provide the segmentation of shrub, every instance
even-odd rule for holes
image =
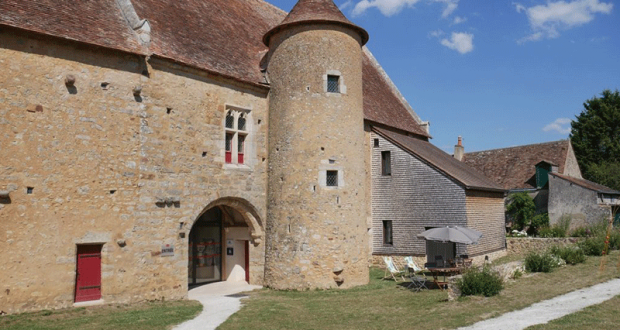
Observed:
[[[548,213],[542,213],[534,216],[531,220],[531,221],[530,225],[528,229],[528,233],[531,235],[536,235],[542,227],[543,228],[549,227],[549,218]]]
[[[473,267],[464,273],[463,277],[456,282],[457,287],[461,290],[461,296],[474,295],[482,295],[488,297],[496,295],[503,289],[503,282],[499,273],[491,270],[487,265],[481,270],[475,267]]]
[[[520,278],[520,276],[521,278],[523,274],[521,270],[522,269],[517,268],[512,275],[512,279],[516,280]]]
[[[514,227],[519,230],[523,230],[527,226],[529,225],[531,220],[534,215],[536,208],[534,201],[530,195],[526,192],[522,192],[509,195],[508,200],[509,203],[505,211],[514,222]]]
[[[582,241],[577,244],[583,251],[586,255],[593,256],[601,256],[603,251],[605,247],[605,237],[600,235],[593,237],[589,237]]]
[[[528,254],[525,259],[525,269],[529,272],[551,272],[552,270],[560,265],[559,261],[551,254],[547,252],[539,253],[534,251]]]
[[[557,256],[561,258],[568,264],[574,265],[576,264],[585,262],[586,257],[583,250],[577,246],[554,246],[550,248],[550,253]]]
[[[576,228],[570,232],[570,237],[586,237],[590,235],[591,233],[589,229],[585,227],[579,227],[577,228]]]

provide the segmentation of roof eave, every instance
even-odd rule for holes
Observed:
[[[367,31],[360,27],[354,24],[337,21],[316,19],[317,20],[310,20],[296,21],[288,23],[280,24],[269,30],[263,37],[263,42],[268,48],[269,46],[270,38],[277,33],[290,27],[298,25],[313,24],[329,24],[338,25],[353,29],[360,34],[361,40],[361,46],[363,46],[367,43],[369,39],[369,35]]]
[[[420,160],[437,171],[450,178],[459,185],[465,189],[470,190],[480,190],[498,192],[505,192],[506,190],[502,188],[481,187],[475,186],[470,186],[466,184],[459,179],[450,174],[436,166],[431,162],[425,158],[419,155],[405,146],[390,137],[383,134],[379,131],[373,128],[372,127],[372,131],[404,150],[413,155]],[[425,141],[429,144],[431,142]]]

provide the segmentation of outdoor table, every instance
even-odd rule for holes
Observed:
[[[443,290],[445,285],[447,285],[446,276],[447,275],[451,276],[454,275],[461,273],[461,268],[455,267],[447,267],[443,268],[433,267],[429,267],[431,268],[427,268],[431,273],[432,277],[433,275],[433,280],[436,285]],[[441,275],[443,275],[443,282],[439,281],[438,278]]]

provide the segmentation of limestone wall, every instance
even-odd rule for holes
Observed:
[[[11,312],[72,306],[75,282],[76,244],[103,243],[102,268],[102,293],[104,302],[130,302],[148,299],[174,299],[187,297],[187,250],[189,230],[206,206],[228,197],[254,214],[259,226],[263,226],[266,215],[266,164],[267,112],[266,91],[248,89],[163,61],[151,60],[148,66],[141,57],[40,39],[5,28],[0,33],[0,185],[0,190],[12,190],[9,201],[0,204],[0,310]],[[245,166],[224,165],[224,135],[223,122],[227,104],[251,110],[252,126],[248,139],[250,154]],[[251,283],[263,283],[264,240],[257,239],[251,247]],[[160,257],[161,246],[170,243],[176,251],[172,257]],[[75,77],[74,86],[64,84],[69,74]],[[140,96],[134,95],[135,86],[141,86]]]
[[[366,218],[366,191],[362,86],[362,54],[359,36],[350,29],[334,25],[293,26],[271,37],[268,71],[271,87],[270,95],[269,168],[269,215],[266,269],[266,285],[279,289],[291,289],[347,287],[368,283]],[[339,92],[333,93],[327,91],[327,79],[329,75],[339,76]],[[333,171],[337,172],[337,186],[326,185],[326,175]]]
[[[548,248],[554,245],[563,245],[574,244],[578,242],[580,238],[525,238],[508,237],[506,240],[507,246],[507,250],[509,254],[524,254],[530,251],[544,251]]]

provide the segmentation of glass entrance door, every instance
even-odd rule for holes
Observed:
[[[194,285],[212,282],[221,280],[221,234],[222,214],[220,208],[214,208],[209,210],[198,219],[190,231],[189,242],[188,285]]]

